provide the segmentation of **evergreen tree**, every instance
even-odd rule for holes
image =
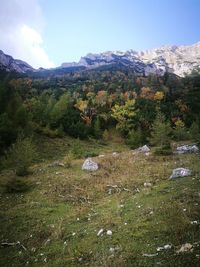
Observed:
[[[94,133],[94,135],[97,139],[100,138],[101,138],[102,134],[101,125],[100,124],[100,120],[98,116],[97,116],[96,120],[95,120],[93,129]]]
[[[170,123],[166,121],[164,114],[163,115],[159,109],[157,112],[157,114],[155,120],[153,123],[152,127],[151,136],[149,139],[151,144],[157,146],[161,148],[169,147],[170,145],[170,136],[172,129],[171,131]]]
[[[15,171],[15,173],[19,176],[24,176],[28,174],[28,170],[31,164],[35,158],[37,154],[36,152],[36,148],[33,143],[31,138],[23,138],[22,136],[18,137],[16,143],[12,144],[12,145],[8,150],[6,153],[4,162],[4,166],[9,168]]]

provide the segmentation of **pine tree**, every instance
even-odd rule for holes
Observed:
[[[100,125],[100,120],[98,116],[97,117],[94,124],[94,129],[93,127],[94,131],[94,135],[97,139],[100,138],[101,138],[102,134],[101,128]]]
[[[167,123],[165,117],[158,109],[157,114],[155,120],[153,123],[152,127],[151,138],[149,139],[151,144],[159,147],[162,149],[170,146],[170,135],[172,130],[171,129],[170,124],[168,121]]]

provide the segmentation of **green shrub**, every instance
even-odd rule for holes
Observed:
[[[167,147],[156,147],[154,151],[155,156],[156,155],[160,155],[164,156],[171,155],[172,154],[172,150],[170,146],[165,146]]]
[[[3,166],[6,167],[15,171],[15,173],[19,176],[23,176],[27,174],[28,174],[28,170],[31,164],[36,157],[37,156],[36,149],[35,145],[33,143],[31,138],[27,138],[19,137],[16,142],[9,149],[6,153]]]
[[[84,157],[95,157],[99,155],[99,153],[94,151],[87,151],[84,153]]]
[[[179,141],[186,140],[189,138],[189,133],[188,135],[187,130],[184,123],[181,119],[178,119],[175,123],[175,127],[173,131],[173,135],[175,139],[175,140]]]
[[[27,191],[30,187],[29,182],[23,178],[21,177],[12,177],[11,179],[7,180],[7,182],[3,185],[4,189],[5,192],[8,193],[16,193],[23,192]]]
[[[109,133],[107,129],[105,129],[102,135],[103,141],[107,142],[109,139]]]
[[[144,137],[142,131],[139,129],[135,130],[131,130],[128,135],[128,137],[126,141],[127,145],[129,145],[131,149],[134,149],[138,147],[139,146],[143,145],[145,140],[144,141]]]
[[[84,151],[83,147],[79,138],[72,144],[71,152],[75,159],[78,159],[84,157]]]
[[[64,157],[63,163],[65,164],[65,167],[70,168],[72,166],[72,162],[74,158],[73,154],[70,152]]]
[[[200,143],[200,129],[199,125],[196,121],[194,122],[193,122],[189,130],[189,132],[190,138],[194,140],[195,142]]]
[[[101,126],[99,117],[97,117],[94,123],[93,129],[94,135],[97,139],[101,138],[102,134]]]

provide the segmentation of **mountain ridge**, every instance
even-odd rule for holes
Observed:
[[[4,70],[9,72],[11,71],[21,73],[25,73],[29,71],[33,71],[34,70],[32,66],[31,66],[27,63],[24,61],[18,59],[14,59],[12,56],[5,54],[1,49],[0,52],[0,70]]]
[[[136,69],[136,73],[145,75],[154,74],[161,76],[168,72],[173,73],[181,77],[191,73],[195,69],[200,68],[200,41],[195,44],[186,46],[184,45],[176,46],[178,45],[165,45],[158,48],[153,49],[139,52],[131,49],[126,51],[108,51],[101,53],[90,53],[80,59],[79,62],[66,63],[62,63],[61,68],[76,66],[84,66],[89,69],[94,68],[101,66],[120,62],[124,65]]]
[[[100,53],[88,53],[87,55],[80,58],[79,62],[63,63],[59,67],[50,69],[50,70],[55,71],[59,69],[73,69],[75,72],[83,68],[87,70],[91,69],[95,69],[106,66],[111,65],[121,65],[127,68],[131,68],[135,73],[137,75],[147,76],[151,74],[162,76],[166,73],[172,73],[182,77],[192,73],[193,70],[200,70],[200,41],[195,44],[189,45],[165,45],[158,48],[138,52],[132,49],[125,51],[108,51]],[[0,50],[0,70],[11,71],[19,73],[36,72],[40,71],[44,71],[47,69],[40,68],[37,70],[32,67],[27,63],[23,61],[18,59],[14,59],[12,56],[4,54],[4,52]]]

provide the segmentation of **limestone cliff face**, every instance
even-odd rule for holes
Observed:
[[[188,46],[163,46],[159,48],[145,51],[139,52],[132,50],[124,51],[110,51],[102,53],[96,54],[89,54],[81,58],[79,62],[68,63],[64,63],[60,66],[62,67],[83,66],[89,69],[111,64],[121,64],[128,67],[134,69],[137,74],[141,74],[148,75],[152,73],[163,76],[165,72],[170,72],[182,77],[192,72],[192,70],[200,68],[200,42],[196,43],[196,44]]]

